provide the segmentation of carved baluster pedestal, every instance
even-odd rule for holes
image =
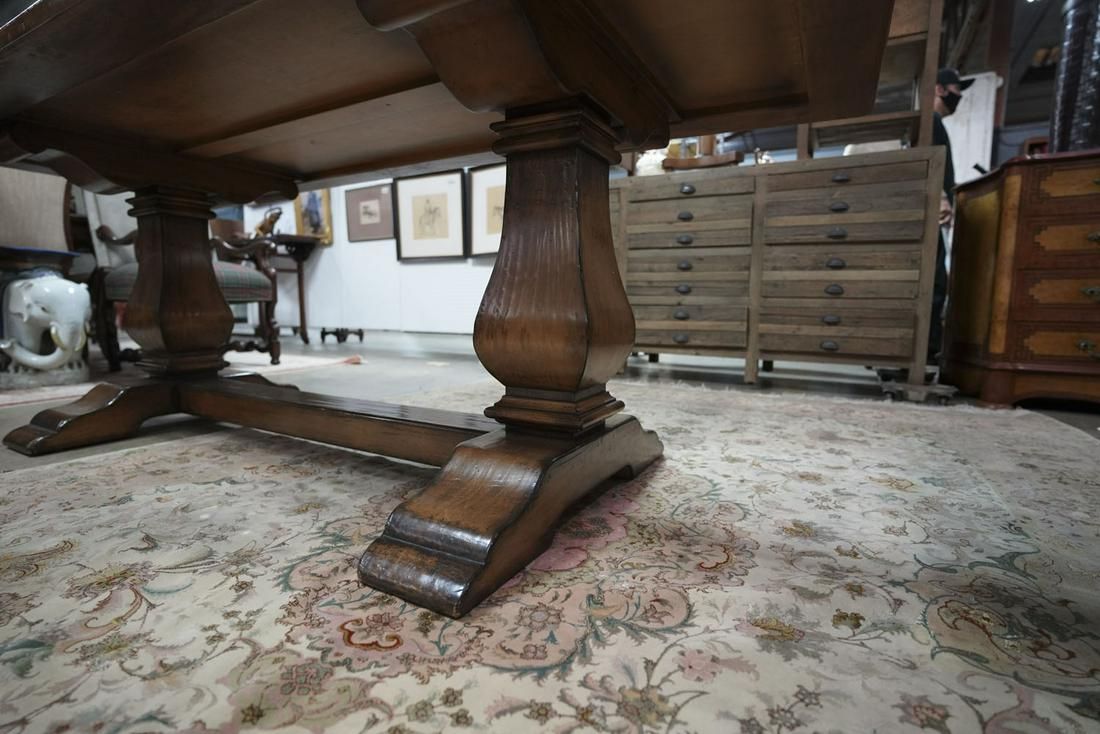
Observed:
[[[24,454],[36,455],[119,439],[135,433],[145,419],[181,411],[177,385],[181,381],[214,376],[224,365],[222,349],[232,331],[233,317],[217,285],[208,244],[207,220],[213,217],[207,194],[187,189],[154,186],[138,190],[131,201],[138,226],[136,252],[140,268],[127,308],[124,325],[142,348],[144,357],[139,364],[150,376],[142,381],[102,383],[76,402],[43,411],[28,424],[10,432],[3,441],[9,447]]]
[[[459,445],[435,482],[421,494],[394,510],[382,535],[363,554],[358,568],[361,582],[450,616],[462,616],[547,548],[564,511],[609,478],[631,476],[661,455],[662,447],[654,432],[644,431],[634,417],[618,415],[624,404],[607,393],[606,383],[630,353],[634,335],[634,320],[615,264],[609,218],[608,165],[618,159],[613,131],[592,107],[576,104],[522,112],[493,127],[502,136],[493,150],[506,156],[508,181],[500,252],[475,324],[474,346],[484,366],[507,387],[503,397],[484,412],[507,426]]]

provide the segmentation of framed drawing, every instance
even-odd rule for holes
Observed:
[[[465,252],[464,193],[464,176],[461,170],[400,179],[394,182],[397,238],[397,255],[399,260],[450,257],[463,257]]]
[[[469,171],[470,245],[470,254],[474,256],[496,253],[499,249],[503,222],[506,165],[500,164],[473,169]]]
[[[320,237],[319,245],[330,246],[333,242],[333,230],[330,200],[330,193],[328,189],[323,189],[300,193],[295,202],[295,215],[298,234]]]
[[[348,236],[350,242],[368,241],[394,238],[393,200],[391,183],[367,187],[347,190],[345,196]]]

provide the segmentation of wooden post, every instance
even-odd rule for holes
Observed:
[[[211,259],[207,222],[214,217],[206,193],[174,187],[154,186],[138,190],[132,200],[131,214],[139,220],[136,247],[139,270],[126,311],[124,327],[143,348],[143,358],[139,365],[152,374],[175,374],[217,371],[226,365],[221,353],[232,332],[233,316],[218,286]]]
[[[629,355],[634,338],[634,320],[617,267],[610,228],[608,166],[619,159],[612,130],[590,107],[578,106],[525,116],[493,125],[501,137],[493,150],[507,157],[508,185],[500,253],[474,326],[474,346],[485,368],[506,386],[506,394],[485,413],[503,423],[578,434],[594,427],[624,406],[606,391],[605,385]]]

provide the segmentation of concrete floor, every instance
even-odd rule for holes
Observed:
[[[402,396],[492,379],[476,359],[470,335],[414,334],[395,332],[369,332],[361,345],[353,335],[345,344],[320,344],[316,334],[308,346],[288,334],[284,336],[283,353],[334,356],[360,355],[365,362],[353,369],[343,365],[317,368],[272,378],[294,384],[303,390],[363,399],[389,401]],[[734,359],[663,355],[660,362],[652,365],[644,356],[631,358],[621,379],[658,383],[681,383],[738,389],[790,392],[809,392],[877,400],[883,399],[875,374],[861,367],[798,363],[777,363],[773,373],[762,373],[756,386],[746,386],[743,381],[743,361]],[[228,429],[222,425],[183,416],[172,416],[149,421],[138,436],[109,444],[109,451]],[[1047,402],[1029,406],[1100,439],[1100,405]],[[74,459],[102,453],[107,448],[100,445],[32,459],[0,448],[0,472]],[[66,401],[0,408],[0,436],[30,420],[38,411]],[[93,370],[105,368],[93,346]],[[132,365],[125,370],[137,373]]]

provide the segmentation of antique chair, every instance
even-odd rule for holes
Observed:
[[[138,359],[136,350],[121,350],[118,340],[115,304],[127,302],[139,270],[133,247],[137,233],[134,219],[129,216],[126,201],[130,194],[103,196],[84,192],[98,267],[92,282],[93,300],[95,304],[97,339],[112,371],[120,370],[122,360]],[[239,245],[228,243],[218,237],[212,237],[210,243],[216,257],[214,270],[223,295],[228,304],[258,303],[259,323],[255,330],[255,339],[234,339],[226,345],[227,350],[267,352],[273,364],[279,364],[281,349],[275,315],[277,297],[276,272],[269,259],[276,248],[270,240],[260,239]]]

